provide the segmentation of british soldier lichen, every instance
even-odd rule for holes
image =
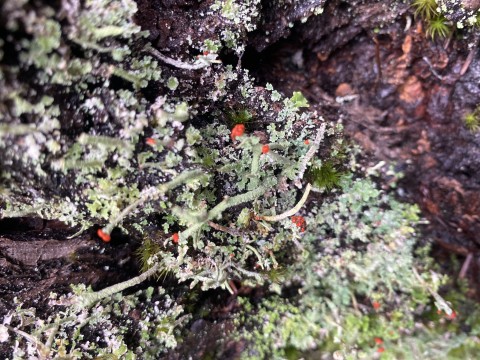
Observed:
[[[391,199],[360,172],[351,150],[337,142],[342,128],[331,119],[325,120],[299,91],[287,98],[267,84],[263,89],[243,68],[222,64],[218,56],[223,50],[242,54],[248,33],[260,25],[262,1],[214,1],[206,12],[222,21],[224,27],[207,39],[183,39],[191,49],[173,57],[147,43],[145,32],[134,22],[137,5],[133,0],[99,0],[51,2],[47,3],[6,0],[2,5],[0,29],[9,35],[0,41],[0,49],[16,49],[0,67],[1,217],[33,215],[61,220],[81,230],[92,228],[103,242],[115,241],[110,232],[117,227],[141,243],[137,253],[143,273],[98,291],[76,286],[74,295],[52,296],[52,305],[64,308],[43,321],[23,321],[24,316],[35,317],[19,306],[0,328],[0,341],[11,336],[17,343],[15,355],[34,358],[40,352],[47,357],[97,358],[107,356],[130,359],[156,359],[178,343],[174,332],[189,321],[178,301],[159,287],[124,296],[121,292],[150,278],[168,273],[172,284],[192,292],[219,288],[235,293],[235,282],[248,286],[263,285],[279,295],[285,286],[295,290],[291,297],[264,299],[257,313],[265,318],[240,319],[243,324],[272,335],[263,348],[250,344],[259,355],[285,355],[286,349],[309,350],[322,347],[327,338],[340,337],[343,330],[367,329],[365,306],[371,297],[398,311],[409,320],[400,323],[408,333],[414,321],[410,308],[427,306],[426,290],[416,283],[411,268],[425,266],[413,258],[415,211]],[[346,352],[355,347],[350,337],[334,342]],[[98,344],[86,343],[82,338],[85,328],[99,340]],[[439,287],[431,274],[421,274],[433,292]],[[140,336],[134,348],[123,338],[132,334]],[[138,315],[140,319],[126,326],[117,326],[121,321]],[[338,188],[328,199],[318,188]],[[389,324],[390,314],[379,312],[382,324]],[[359,339],[362,348],[372,340],[371,333],[367,339]],[[149,221],[154,213],[161,223]],[[422,300],[411,300],[413,292]],[[254,335],[239,331],[244,338]],[[352,174],[342,173],[348,167]]]

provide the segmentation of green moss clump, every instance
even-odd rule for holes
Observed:
[[[480,129],[480,106],[479,106],[472,112],[465,115],[463,121],[464,119],[464,124],[467,129],[473,133],[478,132]]]
[[[414,0],[412,4],[415,9],[415,15],[423,19],[426,23],[426,35],[431,37],[433,39],[440,37],[440,38],[444,38],[448,36],[452,31],[451,23],[449,22],[441,12],[436,0]]]
[[[315,166],[310,169],[308,176],[310,180],[314,185],[316,187],[320,189],[330,190],[334,188],[339,186],[342,178],[344,174],[338,171],[334,166],[332,162],[326,162],[319,166]]]
[[[437,16],[437,10],[438,6],[436,0],[414,0],[412,4],[415,9],[415,15],[416,15],[429,20]]]
[[[149,238],[142,241],[142,245],[136,250],[136,255],[139,261],[141,267],[141,271],[144,272],[151,268],[154,262],[152,258],[160,251],[161,247],[156,242]]]
[[[426,35],[431,37],[433,41],[436,37],[445,38],[452,32],[452,29],[447,19],[443,16],[440,15],[435,17],[428,20],[428,25],[426,31]]]
[[[227,112],[227,118],[230,126],[232,127],[237,124],[246,124],[252,120],[253,118],[252,114],[246,109],[241,109],[237,111],[233,110]]]

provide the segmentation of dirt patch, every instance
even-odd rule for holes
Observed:
[[[48,309],[49,292],[65,293],[71,291],[70,285],[86,283],[97,289],[126,280],[134,273],[138,272],[137,260],[131,255],[134,251],[136,246],[131,239],[124,238],[118,233],[114,234],[111,244],[104,244],[94,234],[94,229],[81,236],[69,239],[71,235],[75,234],[75,230],[58,221],[47,221],[36,218],[19,218],[0,220],[0,266],[0,312],[1,316],[11,309],[15,297],[27,306]]]

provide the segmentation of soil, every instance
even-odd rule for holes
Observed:
[[[419,204],[428,224],[424,226],[420,237],[435,244],[433,254],[441,263],[453,252],[461,261],[471,254],[474,259],[464,273],[475,284],[474,274],[480,265],[477,261],[480,247],[480,135],[469,132],[463,124],[463,116],[477,107],[480,96],[480,60],[477,49],[478,39],[473,33],[462,39],[459,35],[433,41],[426,37],[421,21],[413,18],[411,10],[405,4],[387,12],[380,4],[361,5],[355,1],[327,3],[324,15],[296,25],[291,29],[281,22],[280,10],[250,37],[250,46],[241,60],[243,66],[249,68],[260,87],[268,82],[288,96],[299,89],[311,103],[343,121],[347,135],[362,146],[369,155],[368,166],[383,161],[394,164],[396,170],[404,174],[396,188],[399,199]],[[87,283],[97,289],[125,280],[138,273],[138,265],[132,255],[138,245],[135,240],[118,233],[112,235],[112,241],[106,244],[96,237],[96,228],[90,229],[74,240],[64,239],[78,231],[56,221],[23,218],[0,220],[0,317],[11,309],[15,297],[45,312],[50,291],[67,292],[70,284]],[[138,24],[151,31],[151,41],[155,46],[171,48],[169,56],[187,49],[188,45],[178,40],[176,29],[186,27],[193,37],[198,22],[204,21],[188,15],[210,5],[211,1],[153,1],[139,0]],[[228,314],[236,309],[236,298],[222,292],[215,292],[199,302],[212,310],[206,319],[193,319],[184,344],[166,356],[172,359],[188,358],[200,349],[207,356],[218,339],[230,329]],[[223,358],[235,358],[243,349],[242,343],[230,343],[223,346]],[[262,289],[242,289],[244,295],[260,297]],[[262,33],[268,27],[276,30],[269,35],[267,48]],[[291,21],[297,21],[292,9],[282,9]],[[212,30],[222,24],[216,19],[209,19]],[[32,246],[30,254],[21,248],[27,242]],[[228,61],[239,61],[228,54],[223,54]],[[55,254],[48,251],[53,243],[56,249]],[[63,240],[61,247],[53,241]]]

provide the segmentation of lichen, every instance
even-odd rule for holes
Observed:
[[[413,331],[416,308],[427,308],[434,299],[442,310],[451,312],[450,305],[437,294],[440,280],[424,256],[415,259],[417,208],[397,202],[362,172],[355,155],[359,151],[342,141],[342,126],[332,116],[327,119],[297,90],[289,98],[268,85],[260,87],[246,69],[223,64],[218,56],[223,50],[243,54],[248,36],[261,22],[261,1],[213,1],[207,15],[224,22],[224,27],[207,38],[190,39],[191,51],[167,56],[146,41],[147,34],[134,22],[137,5],[133,0],[107,0],[67,1],[54,5],[8,0],[2,4],[2,30],[10,35],[0,42],[0,49],[13,48],[16,52],[0,58],[0,148],[2,217],[33,216],[64,221],[80,231],[97,227],[105,239],[116,227],[141,243],[138,252],[143,272],[125,281],[96,291],[78,285],[72,294],[51,297],[52,313],[38,319],[33,309],[18,308],[6,317],[0,329],[0,340],[14,338],[13,354],[18,357],[49,357],[96,358],[103,357],[156,359],[179,343],[179,328],[184,328],[190,319],[171,291],[148,288],[130,295],[125,291],[149,279],[168,274],[172,284],[196,291],[219,289],[235,293],[234,283],[270,290],[256,308],[245,299],[239,301],[244,308],[257,313],[236,315],[238,330],[234,336],[248,340],[245,358],[286,357],[289,351],[305,352],[325,349],[350,356],[361,352],[371,355],[372,328],[387,334],[392,330]],[[376,317],[369,304],[373,301],[386,309]],[[388,340],[400,342],[399,335],[389,335]]]
[[[12,358],[54,358],[87,359],[105,357],[120,359],[156,359],[170,349],[177,345],[177,330],[191,318],[184,314],[183,308],[161,288],[148,288],[131,295],[117,296],[97,303],[93,308],[82,309],[67,305],[72,299],[88,291],[85,287],[80,286],[73,289],[75,293],[60,296],[52,292],[49,300],[52,305],[64,309],[42,320],[36,318],[36,308],[23,308],[22,303],[17,303],[17,308],[4,318],[4,338],[11,337],[11,342],[16,344],[12,349]],[[131,317],[132,310],[137,312],[135,319]],[[129,345],[136,342],[137,346]]]

